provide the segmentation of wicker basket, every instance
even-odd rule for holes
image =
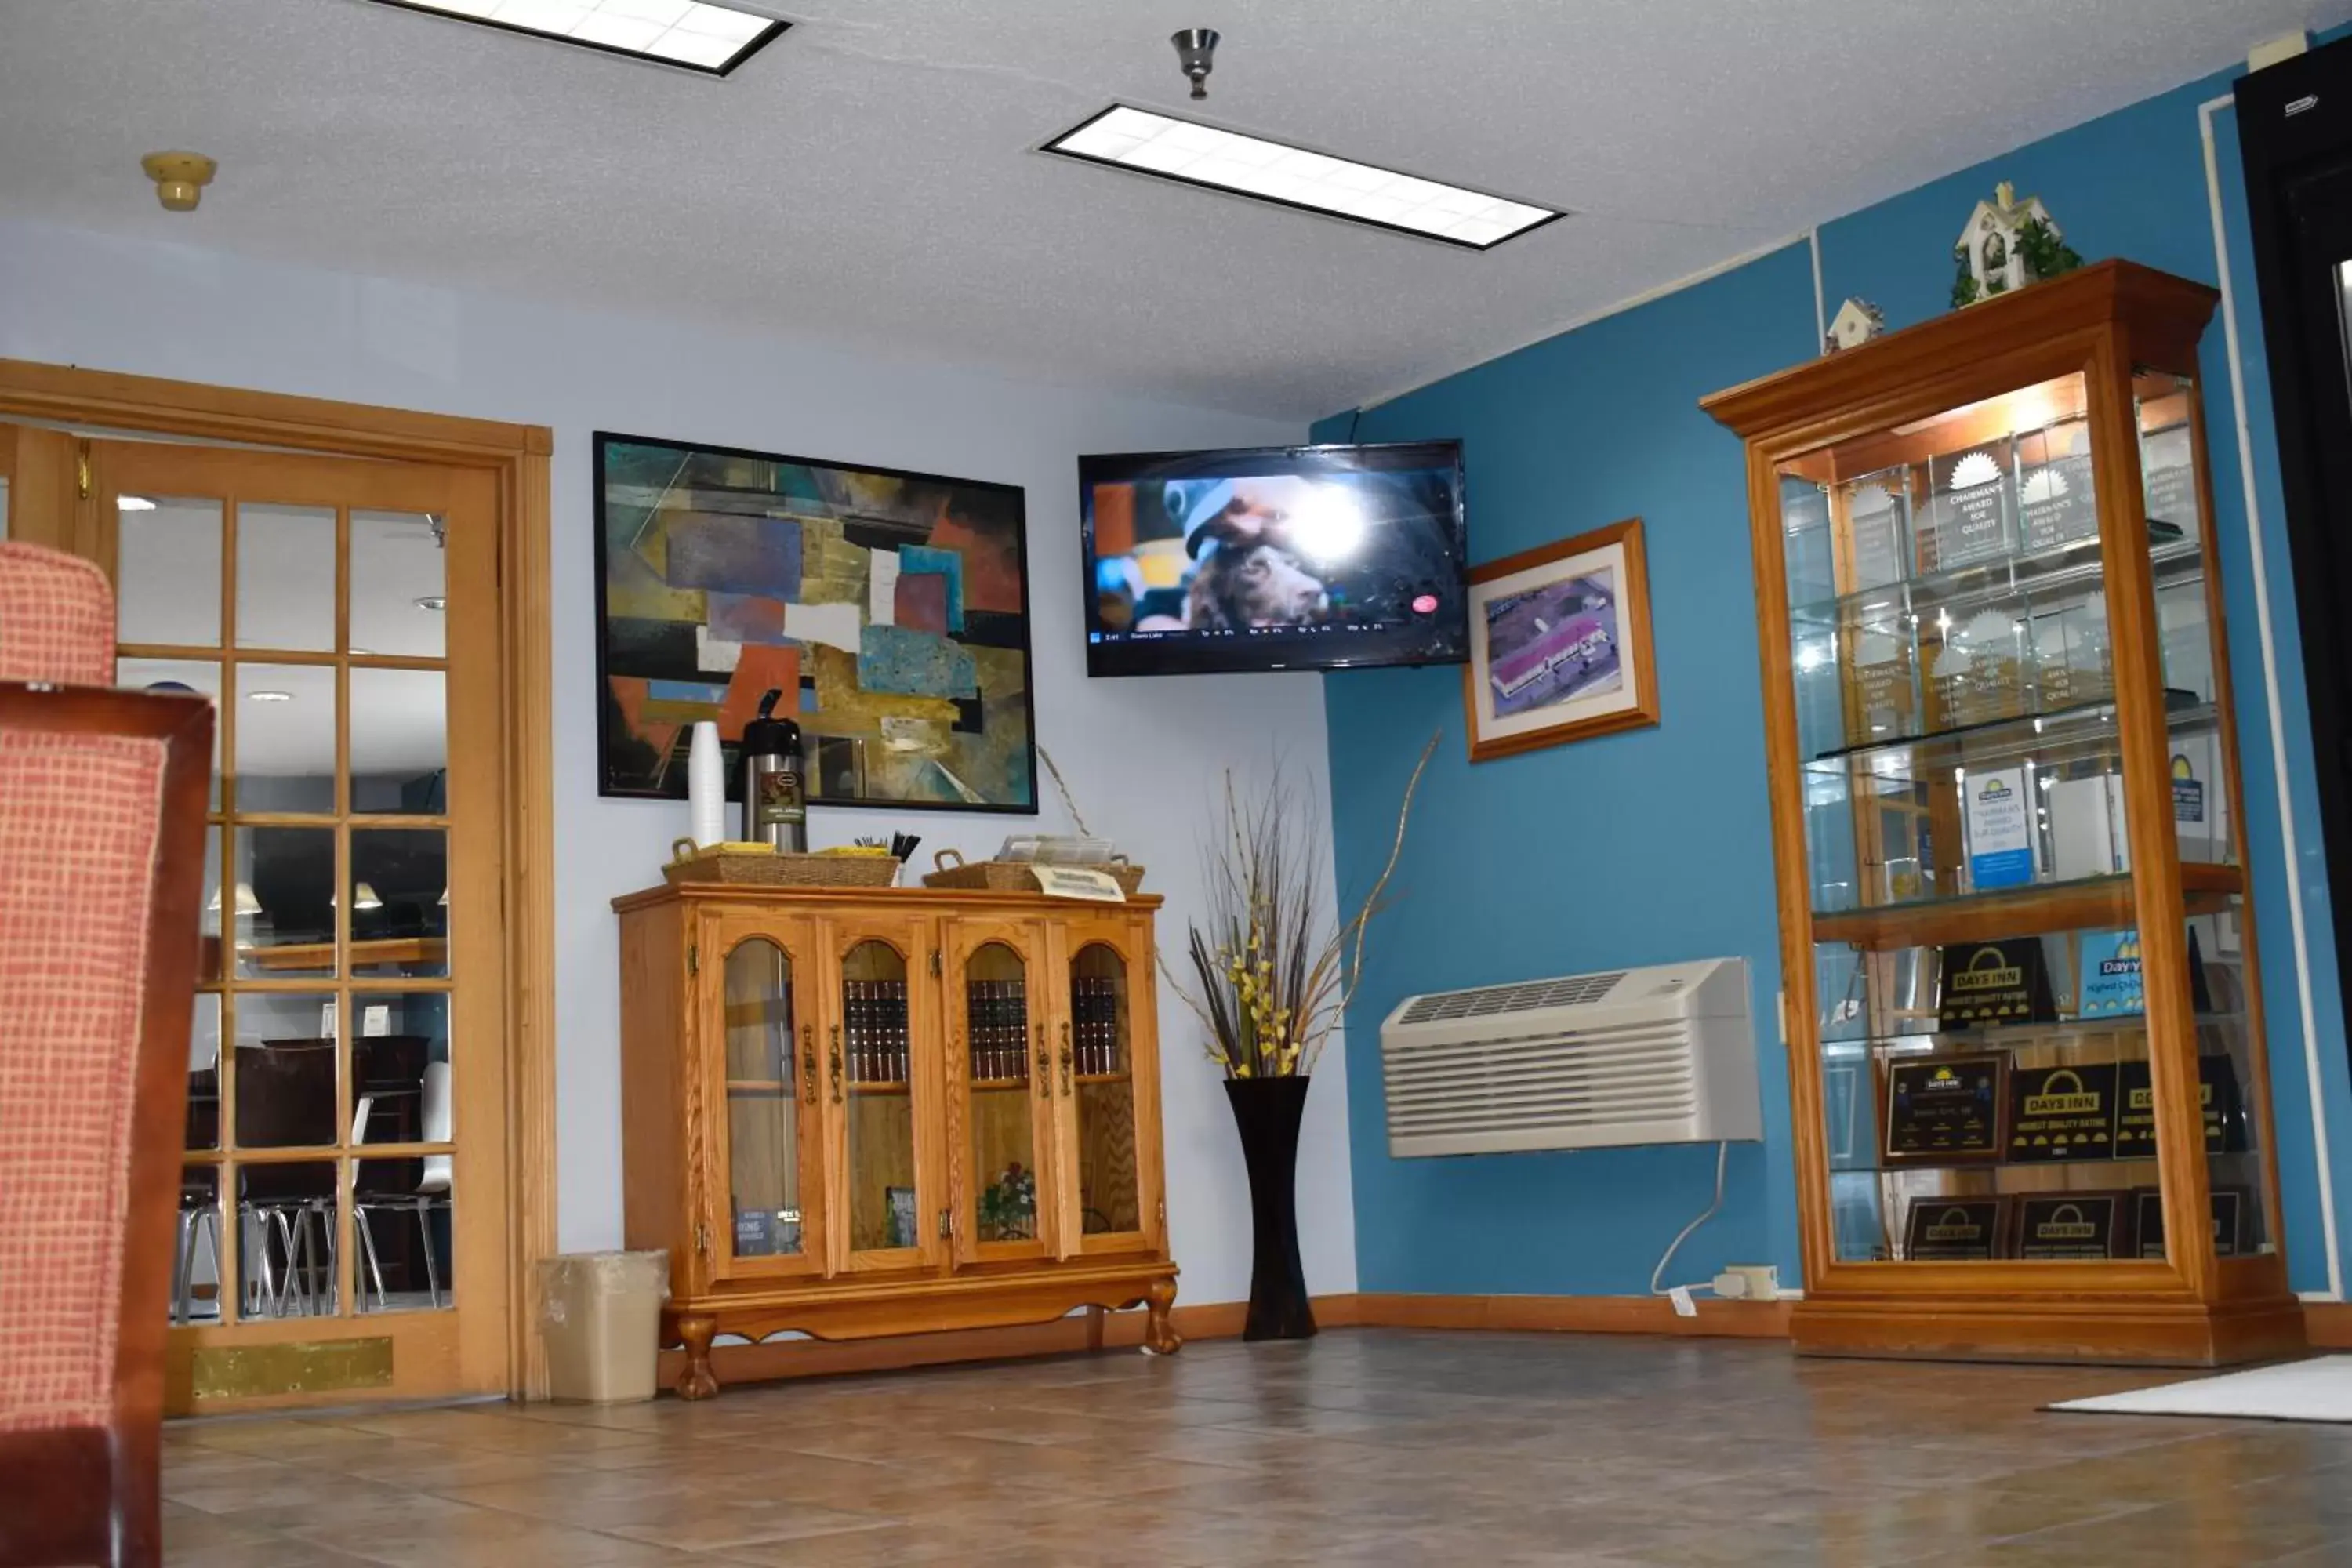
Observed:
[[[924,886],[934,889],[1003,891],[1036,891],[1032,862],[994,860],[966,863],[955,849],[940,849],[934,858],[937,869],[923,876]],[[1125,895],[1131,897],[1138,891],[1145,873],[1144,867],[1123,860],[1070,868],[1106,873],[1117,880]]]
[[[695,847],[690,839],[677,839],[673,845],[673,860],[663,868],[668,885],[709,885],[882,888],[894,884],[901,862],[886,855],[833,855],[781,853],[733,846]]]

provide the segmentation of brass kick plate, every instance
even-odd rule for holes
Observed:
[[[368,1338],[248,1346],[217,1346],[197,1349],[193,1355],[191,1394],[195,1401],[329,1392],[389,1386],[394,1381],[394,1341],[389,1337]]]

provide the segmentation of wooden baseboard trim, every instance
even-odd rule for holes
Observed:
[[[2352,1350],[2352,1302],[2312,1301],[2304,1303],[2304,1316],[2307,1343],[2314,1350]]]
[[[1786,1339],[1793,1301],[1761,1302],[1700,1300],[1696,1318],[1679,1318],[1664,1299],[1616,1296],[1479,1296],[1369,1292],[1317,1297],[1313,1305],[1319,1328],[1370,1327]],[[1085,1313],[1041,1324],[845,1342],[791,1340],[714,1346],[713,1364],[723,1384],[886,1371],[943,1363],[1133,1349],[1142,1343],[1146,1314],[1137,1311]],[[1178,1305],[1171,1314],[1176,1330],[1189,1341],[1239,1337],[1246,1317],[1246,1302]],[[2314,1350],[2352,1350],[2352,1302],[2306,1302],[2304,1314],[2308,1342]],[[662,1352],[660,1387],[672,1387],[684,1368],[682,1351]]]
[[[1471,1330],[1756,1338],[1786,1338],[1791,1302],[1698,1300],[1696,1317],[1679,1317],[1667,1299],[1627,1296],[1487,1296],[1360,1293],[1353,1299],[1357,1323],[1367,1326]]]

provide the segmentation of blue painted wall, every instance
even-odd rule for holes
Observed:
[[[1638,1294],[1665,1244],[1710,1198],[1714,1151],[1685,1147],[1395,1162],[1386,1152],[1377,1026],[1397,999],[1418,991],[1715,954],[1748,958],[1758,1024],[1766,1141],[1734,1148],[1725,1212],[1685,1246],[1669,1280],[1703,1279],[1724,1261],[1776,1261],[1792,1283],[1800,1272],[1786,1070],[1774,1017],[1779,975],[1744,479],[1738,443],[1696,409],[1703,395],[1812,356],[1818,348],[1811,252],[1803,243],[1316,430],[1319,439],[1462,438],[1465,445],[1474,560],[1488,560],[1635,514],[1647,525],[1662,726],[1472,767],[1464,759],[1458,670],[1349,671],[1326,678],[1337,865],[1343,893],[1368,886],[1387,851],[1397,798],[1420,737],[1444,730],[1397,876],[1398,903],[1373,926],[1365,984],[1347,1018],[1360,1278],[1364,1290]],[[2232,120],[2226,108],[2215,118],[2252,432],[2275,666],[2267,676],[2223,329],[2218,321],[2203,344],[2219,531],[2247,794],[2243,826],[2262,947],[2287,1240],[2297,1289],[2327,1288],[2310,1063],[2330,1126],[2352,1128],[2352,1092],[2311,776],[2310,744]],[[2217,75],[1827,224],[1818,237],[1826,300],[1867,297],[1899,328],[1946,310],[1952,243],[1973,204],[2003,177],[2045,199],[2086,258],[2122,256],[2208,282],[2218,281],[2199,108],[2229,89]],[[2297,843],[2315,1039],[2307,1054],[2280,809],[2282,754]],[[2268,711],[2273,679],[2285,735],[2275,747]]]

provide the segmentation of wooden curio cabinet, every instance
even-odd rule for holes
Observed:
[[[1746,439],[1806,1281],[1791,1326],[1800,1349],[1822,1352],[2222,1363],[2299,1349],[2303,1328],[2282,1258],[2261,994],[2241,828],[2243,819],[2196,348],[2217,299],[2205,286],[2108,261],[1707,398],[1706,409]]]
[[[1152,897],[1101,911],[1027,893],[689,887],[652,890],[618,900],[623,957],[625,1205],[628,1246],[668,1249],[674,1276],[664,1334],[688,1352],[679,1393],[696,1398],[716,1391],[708,1349],[713,1335],[803,1331],[820,1338],[856,1338],[1048,1321],[1078,1307],[1149,1307],[1153,1348],[1178,1348],[1168,1317],[1176,1275],[1166,1245],[1152,983]]]

